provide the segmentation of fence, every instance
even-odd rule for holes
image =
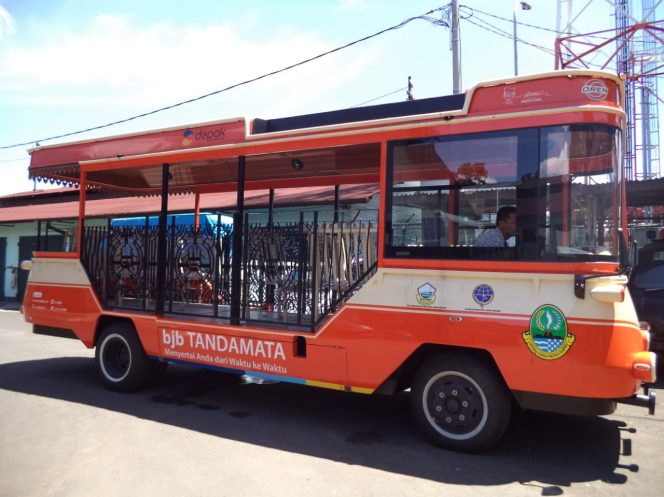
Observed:
[[[375,220],[333,222],[328,213],[299,212],[299,219],[295,221],[266,221],[263,216],[246,213],[241,244],[240,295],[232,295],[233,259],[237,252],[232,245],[234,225],[222,223],[222,215],[217,216],[217,222],[198,228],[171,220],[167,228],[167,265],[163,268],[157,267],[158,227],[150,225],[148,217],[143,226],[112,226],[110,219],[106,226],[84,228],[82,262],[104,307],[154,312],[157,307],[157,271],[165,271],[164,311],[170,313],[230,320],[231,304],[234,298],[240,299],[240,317],[244,322],[267,323],[281,326],[313,329],[354,292],[375,271],[377,254],[377,229]]]

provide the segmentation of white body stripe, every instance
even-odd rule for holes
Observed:
[[[90,281],[83,267],[78,259],[68,259],[41,257],[33,261],[32,269],[30,270],[28,283],[43,283],[90,286]]]
[[[623,303],[602,303],[592,298],[589,290],[596,285],[622,284],[626,282],[623,276],[609,276],[588,280],[585,300],[574,296],[574,274],[540,274],[426,270],[392,269],[380,269],[348,302],[355,306],[400,308],[404,312],[421,312],[472,313],[475,318],[484,315],[492,319],[518,319],[524,316],[529,317],[542,304],[551,304],[560,308],[569,320],[579,319],[588,324],[592,321],[602,322],[607,320],[639,323],[627,291]],[[488,303],[480,304],[473,297],[473,291],[480,284],[490,285],[493,296]],[[430,299],[418,299],[418,290],[428,283],[436,292]]]

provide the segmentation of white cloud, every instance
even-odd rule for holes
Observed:
[[[0,5],[0,39],[4,38],[7,35],[13,33],[14,29],[14,22],[12,17],[6,9]]]
[[[256,31],[247,26],[247,18],[236,24],[220,23],[197,27],[165,23],[140,26],[123,17],[101,14],[79,31],[56,31],[46,34],[37,44],[4,50],[0,49],[0,99],[15,104],[66,107],[120,107],[146,110],[200,95],[285,66],[333,48],[311,32],[291,30],[260,39],[248,35]],[[293,99],[306,102],[352,78],[362,71],[363,62],[372,56],[371,51],[355,52],[353,62],[337,54],[259,82],[261,92],[274,91],[275,108],[285,108],[285,103]]]

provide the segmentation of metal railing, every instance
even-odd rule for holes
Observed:
[[[283,216],[282,222],[253,212],[245,214],[241,249],[240,280],[240,295],[233,295],[231,290],[233,249],[233,224],[222,224],[222,215],[217,215],[217,221],[196,229],[192,225],[177,224],[174,216],[167,228],[167,268],[157,267],[158,227],[151,225],[147,217],[141,226],[114,226],[110,219],[106,226],[84,228],[82,262],[104,307],[154,312],[157,307],[157,270],[166,271],[163,309],[169,313],[225,319],[231,319],[231,301],[236,298],[240,299],[240,319],[245,322],[262,323],[286,327],[314,329],[358,288],[375,271],[377,255],[377,223],[367,214],[351,216],[351,221],[334,222],[329,211],[300,212]]]

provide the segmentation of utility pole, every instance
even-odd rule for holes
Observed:
[[[531,5],[524,1],[517,1],[514,6],[513,13],[513,39],[514,61],[514,76],[518,76],[518,66],[517,29],[517,10],[531,10]]]
[[[513,41],[514,63],[514,76],[518,76],[518,57],[517,38],[517,34],[516,11],[516,5],[513,11]]]
[[[453,60],[453,93],[457,94],[461,93],[461,76],[460,53],[459,15],[459,9],[458,0],[451,0],[451,45]]]

